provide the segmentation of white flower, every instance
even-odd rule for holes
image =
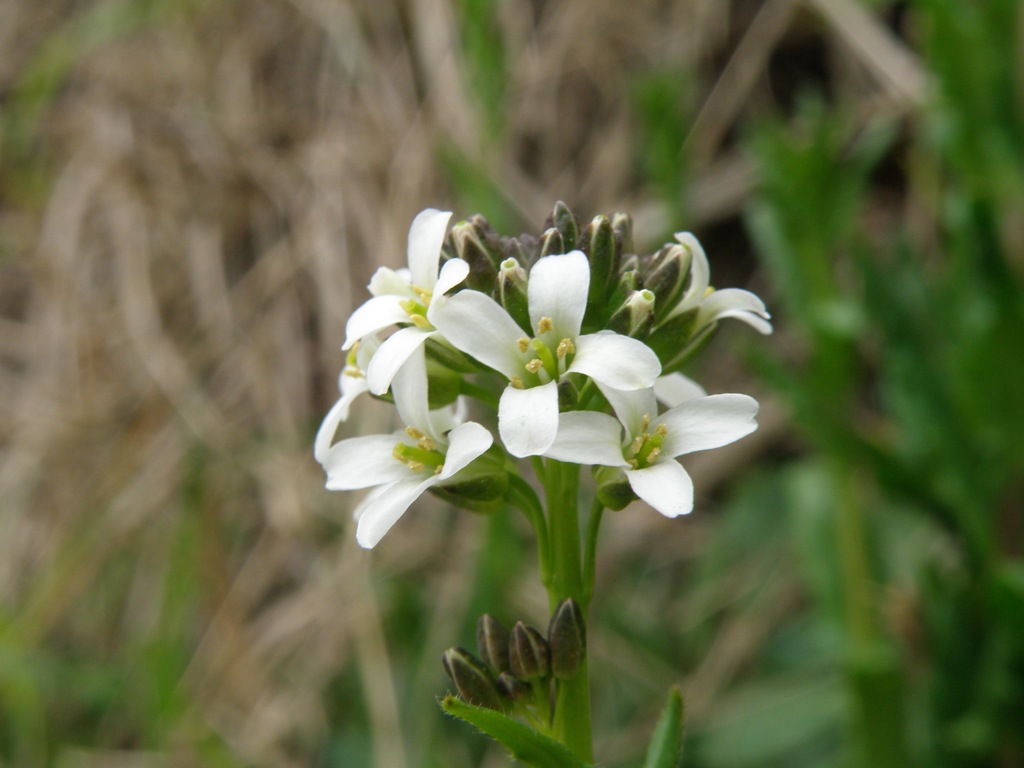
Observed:
[[[338,383],[341,396],[325,417],[316,435],[314,446],[314,455],[317,461],[323,464],[327,451],[332,443],[339,424],[348,419],[351,404],[359,395],[368,391],[365,371],[380,343],[376,334],[370,334],[354,344],[349,350],[344,367],[339,375]]]
[[[733,442],[755,431],[758,405],[753,398],[740,394],[725,394],[691,397],[658,416],[654,388],[629,392],[602,387],[603,392],[615,410],[618,420],[604,413],[585,411],[568,412],[561,415],[556,439],[545,455],[559,460],[582,464],[620,467],[635,494],[665,516],[674,517],[689,513],[693,507],[693,483],[685,470],[674,458],[693,452],[719,447]]]
[[[427,209],[416,216],[410,228],[408,239],[408,269],[394,270],[384,267],[377,269],[370,282],[369,289],[373,296],[353,313],[346,326],[346,339],[342,348],[348,349],[365,336],[396,324],[405,326],[394,333],[381,344],[366,370],[368,389],[376,395],[387,391],[397,371],[416,349],[420,348],[436,332],[431,320],[432,311],[439,297],[463,281],[469,273],[469,264],[461,259],[450,259],[438,270],[441,249],[451,212]]]
[[[509,452],[518,457],[540,455],[552,445],[558,428],[558,380],[567,373],[582,373],[607,386],[625,390],[649,388],[661,370],[655,353],[640,341],[608,331],[579,335],[587,301],[590,273],[587,257],[579,250],[568,254],[549,256],[536,261],[530,272],[527,288],[529,319],[536,333],[530,338],[501,306],[483,293],[466,289],[439,303],[432,315],[432,322],[453,346],[504,375],[510,382],[499,400],[499,432]]]
[[[457,423],[456,409],[450,408],[429,411],[427,401],[427,383],[424,351],[422,346],[410,354],[406,362],[395,374],[392,386],[396,405],[406,429],[392,434],[354,437],[324,448],[318,458],[327,473],[326,487],[330,490],[372,489],[354,511],[357,522],[356,541],[364,548],[374,547],[418,497],[431,487],[443,484],[488,450],[494,441],[491,434],[482,426],[473,422]]]
[[[696,237],[688,232],[679,232],[674,235],[690,255],[690,277],[687,289],[678,304],[670,311],[665,320],[670,319],[693,309],[697,308],[697,318],[694,328],[694,333],[718,320],[733,317],[746,323],[762,334],[772,334],[771,318],[762,300],[750,291],[733,288],[709,291],[710,269],[706,254]]]

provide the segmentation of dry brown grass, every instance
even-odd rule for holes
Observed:
[[[0,90],[8,117],[30,104],[18,86],[42,53],[66,44],[72,61],[42,105],[29,156],[8,150],[0,170],[3,186],[0,270],[0,589],[6,614],[5,644],[113,658],[158,636],[162,606],[180,563],[180,531],[196,529],[203,590],[185,645],[191,655],[177,688],[187,701],[163,753],[128,756],[135,738],[110,721],[65,756],[68,765],[180,765],[196,761],[193,742],[213,732],[244,765],[307,765],[325,727],[324,686],[350,664],[360,669],[378,768],[410,766],[383,641],[382,611],[366,571],[417,571],[437,597],[430,639],[448,645],[470,588],[451,557],[446,567],[436,551],[475,552],[476,522],[452,539],[443,515],[412,514],[373,557],[357,551],[346,528],[346,498],[327,494],[310,452],[311,432],[332,400],[344,323],[374,266],[401,262],[408,221],[425,205],[455,207],[466,198],[448,176],[438,150],[454,143],[528,229],[537,229],[556,198],[582,212],[633,210],[641,236],[728,220],[742,207],[756,176],[728,136],[747,109],[772,101],[764,64],[789,38],[820,34],[851,76],[843,84],[867,110],[910,108],[925,84],[912,55],[852,0],[739,2],[727,13],[717,0],[614,2],[498,2],[495,30],[509,56],[504,121],[495,140],[460,43],[458,5],[448,0],[360,3],[353,0],[224,0],[190,3],[153,2],[153,20],[91,43],[81,23],[100,3],[9,0],[0,7]],[[687,142],[696,169],[689,220],[657,198],[636,171],[642,130],[628,93],[637,74],[678,69],[693,71],[696,118]],[[609,559],[634,546],[666,559],[662,523],[650,515],[614,520]],[[751,648],[725,633],[722,647],[699,673],[705,697],[690,709],[697,718]],[[705,464],[707,485],[750,454],[741,450]],[[602,649],[653,680],[663,673],[623,648]],[[24,193],[16,180],[33,168],[43,175],[43,198]],[[613,754],[638,750],[635,738],[602,737]],[[369,408],[356,419],[361,429],[386,419],[386,411]],[[765,442],[781,428],[769,405]]]

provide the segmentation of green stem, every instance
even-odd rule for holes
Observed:
[[[593,596],[596,566],[596,551],[599,532],[605,506],[595,498],[592,506],[587,528],[583,570],[584,580],[584,601],[580,604],[585,613]]]
[[[545,469],[549,532],[549,543],[552,562],[551,582],[548,586],[549,601],[552,612],[565,597],[577,600],[585,614],[585,594],[578,506],[579,466],[549,460]],[[593,756],[590,714],[589,681],[586,658],[573,678],[558,681],[554,718],[552,728],[554,736],[587,762],[592,762]]]
[[[551,584],[551,556],[547,526],[542,506],[532,487],[516,473],[509,473],[509,481],[508,502],[522,511],[529,521],[535,532],[537,538],[538,558],[541,582],[548,589]]]

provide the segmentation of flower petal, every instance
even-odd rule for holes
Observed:
[[[502,307],[483,293],[472,290],[462,290],[450,298],[436,299],[432,302],[431,322],[453,346],[509,378],[523,374],[523,366],[526,361],[518,351],[517,341],[524,336],[523,331]]]
[[[383,329],[394,324],[409,322],[409,316],[402,308],[397,297],[388,295],[371,298],[353,312],[346,325],[346,339],[341,349],[347,350],[357,341],[365,336]]]
[[[434,332],[422,330],[414,325],[399,330],[382,342],[368,365],[366,375],[369,391],[376,395],[382,395],[388,390],[397,372],[417,349],[421,347]]]
[[[430,486],[437,484],[438,479],[435,475],[423,480],[412,479],[399,481],[369,496],[358,509],[356,538],[359,545],[368,549],[375,546],[408,509],[411,504]]]
[[[395,373],[391,383],[395,404],[403,423],[429,433],[431,421],[428,400],[428,382],[426,368],[425,352],[422,343],[411,351],[403,364]],[[431,433],[431,437],[438,437]]]
[[[622,449],[622,427],[615,418],[607,414],[591,411],[575,411],[561,414],[559,418],[558,430],[553,444],[545,451],[544,455],[560,461],[588,465],[625,466]]]
[[[575,342],[576,354],[568,370],[590,376],[596,381],[617,389],[630,390],[651,387],[661,371],[661,365],[655,353],[641,341],[609,331],[600,332],[579,337]]]
[[[409,231],[407,253],[409,267],[414,285],[429,290],[433,290],[438,278],[438,264],[448,222],[452,212],[428,208],[418,214],[413,221]]]
[[[317,462],[323,465],[326,459],[328,452],[334,441],[335,434],[340,423],[347,420],[348,416],[350,403],[354,400],[357,395],[366,390],[365,385],[360,391],[355,387],[349,388],[328,412],[317,432],[314,443],[314,456]]]
[[[529,314],[532,327],[536,329],[542,317],[550,317],[553,325],[552,335],[556,342],[564,338],[575,338],[579,333],[586,308],[590,277],[589,263],[582,251],[578,250],[562,255],[547,256],[537,261],[530,270],[527,288]]]
[[[395,270],[385,267],[379,267],[371,278],[368,288],[371,295],[377,297],[389,295],[405,298],[417,298],[412,288],[411,277],[409,270],[405,268]]]
[[[555,440],[558,427],[558,402],[557,383],[553,381],[540,386],[528,389],[518,389],[508,386],[499,399],[499,432],[507,450],[516,457],[523,457],[544,454]]]
[[[411,470],[392,457],[395,444],[401,441],[397,435],[368,435],[346,439],[330,447],[322,463],[327,475],[326,488],[330,490],[352,490],[370,487],[408,478]]]
[[[697,306],[703,300],[710,281],[710,267],[704,250],[695,236],[688,232],[677,232],[675,237],[691,254],[690,275],[688,286],[680,303],[668,316],[671,317]]]
[[[705,389],[695,381],[678,372],[674,372],[658,378],[654,384],[654,393],[658,401],[670,408],[680,404],[685,401],[698,397],[704,397],[708,395]]]
[[[467,422],[452,429],[448,436],[449,445],[442,471],[438,476],[441,481],[450,478],[488,450],[493,443],[493,437],[489,431],[481,425],[474,422]]]
[[[700,325],[729,317],[733,317],[747,323],[761,333],[766,335],[771,333],[773,329],[771,323],[767,321],[770,317],[762,300],[751,292],[741,289],[730,288],[715,291],[705,298],[700,307]]]
[[[653,388],[649,388],[633,390],[618,390],[598,383],[599,388],[612,407],[613,411],[631,439],[641,434],[643,430],[643,420],[646,415],[650,421],[658,416],[658,407]]]
[[[668,432],[662,445],[662,455],[674,457],[696,451],[720,447],[733,442],[757,430],[755,418],[758,408],[758,402],[747,395],[737,394],[719,394],[688,400],[664,413],[657,421],[667,427]]]
[[[683,467],[674,460],[662,461],[640,470],[626,470],[625,474],[636,495],[664,516],[671,518],[690,513],[693,508],[693,497],[694,493],[692,480]]]
[[[440,296],[463,282],[469,274],[470,268],[468,262],[461,259],[450,259],[443,264],[438,275],[436,283],[433,288],[433,296]]]

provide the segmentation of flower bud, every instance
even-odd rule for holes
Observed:
[[[555,204],[552,216],[552,221],[555,228],[561,233],[564,251],[559,253],[565,253],[576,248],[579,237],[579,233],[576,219],[573,213],[563,201],[559,201]]]
[[[493,444],[487,451],[440,485],[435,485],[430,488],[431,493],[459,508],[475,512],[487,514],[497,511],[502,505],[507,494],[509,482],[508,473],[505,468],[505,453],[499,445]]]
[[[663,373],[667,373],[670,366],[677,361],[680,355],[688,346],[694,333],[698,310],[695,308],[674,317],[656,327],[649,335],[645,341],[658,357],[663,369]]]
[[[507,699],[516,702],[524,701],[533,697],[533,689],[529,684],[525,683],[517,678],[509,672],[502,672],[499,676],[496,683],[499,693]]]
[[[480,660],[464,649],[456,647],[446,650],[442,656],[442,663],[460,698],[471,704],[497,710],[505,709],[505,703],[498,691],[495,680],[489,670]]]
[[[605,306],[608,295],[611,291],[619,268],[619,253],[611,221],[605,215],[597,215],[590,223],[584,231],[580,241],[581,249],[586,252],[590,265],[590,283],[588,295],[588,319],[600,324],[600,316]]]
[[[480,657],[496,672],[504,672],[509,670],[509,649],[510,635],[508,631],[499,621],[489,614],[483,614],[479,619],[477,625],[477,644]]]
[[[560,255],[566,253],[564,242],[561,232],[557,228],[551,227],[544,232],[539,241],[539,259],[551,255]]]
[[[632,218],[628,213],[618,212],[613,214],[611,221],[613,231],[618,241],[620,253],[632,253],[634,249],[633,240],[633,223]]]
[[[691,252],[679,244],[670,244],[663,247],[649,259],[644,272],[644,286],[656,294],[658,305],[658,319],[664,317],[678,302],[682,296],[684,287],[688,279],[691,261]]]
[[[526,333],[532,335],[528,308],[527,289],[527,272],[516,258],[510,257],[501,262],[499,269],[498,282],[498,299],[500,304]]]
[[[560,679],[569,679],[576,675],[586,654],[586,638],[584,617],[579,604],[571,598],[566,598],[560,602],[550,620],[548,634],[552,675]]]
[[[610,467],[600,466],[591,470],[597,485],[596,495],[601,504],[613,511],[621,510],[637,498],[622,469],[617,467]]]
[[[653,325],[655,314],[655,294],[647,289],[631,292],[624,302],[608,321],[605,327],[610,330],[629,336],[644,339]]]
[[[469,263],[470,271],[464,285],[469,288],[487,293],[491,292],[495,283],[500,256],[495,244],[488,241],[494,236],[486,219],[477,214],[468,221],[458,222],[453,226],[449,236],[457,256]]]
[[[539,631],[518,621],[512,630],[509,649],[509,660],[512,673],[521,680],[529,681],[546,677],[550,667],[550,660],[548,644]]]

